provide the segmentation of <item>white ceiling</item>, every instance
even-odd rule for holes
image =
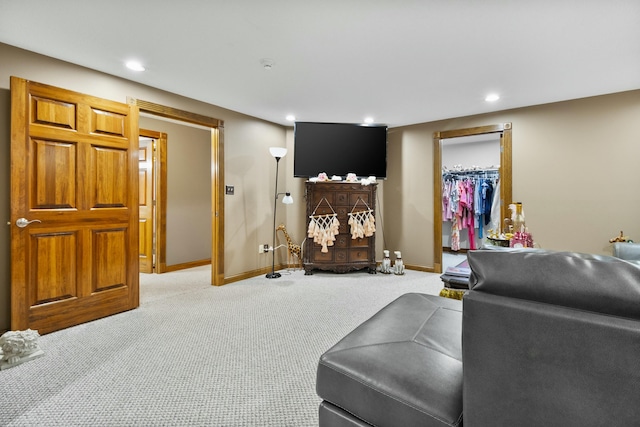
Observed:
[[[293,113],[299,121],[362,122],[367,115],[391,127],[629,90],[640,89],[640,0],[324,0],[320,1],[302,0],[100,0],[0,0],[0,42],[12,45],[288,126],[285,116]],[[123,68],[128,59],[139,59],[148,70],[139,74]],[[502,99],[492,104],[483,100],[489,92],[499,93]],[[269,71],[260,62],[266,58],[274,62]]]

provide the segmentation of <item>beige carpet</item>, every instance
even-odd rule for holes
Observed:
[[[411,271],[402,276],[360,273],[338,274],[320,272],[310,276],[298,271],[270,280],[262,276],[219,287],[209,286],[210,268],[201,267],[160,275],[141,275],[141,307],[132,311],[43,336],[39,342],[46,356],[0,372],[0,426],[317,426],[317,407],[320,400],[315,393],[315,375],[317,360],[322,353],[351,330],[401,294],[412,292],[438,294],[443,287],[438,275]]]

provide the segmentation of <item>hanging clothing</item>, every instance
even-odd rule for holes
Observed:
[[[499,181],[499,172],[495,170],[486,171],[478,170],[479,171],[448,172],[443,175],[442,188],[442,220],[447,221],[452,221],[451,234],[451,249],[455,251],[460,250],[460,231],[466,228],[469,242],[469,249],[477,249],[476,237],[482,239],[484,235],[483,228],[491,222],[494,202],[494,192],[494,187]]]
[[[500,205],[500,181],[498,181],[495,186],[494,193],[498,196],[493,198],[491,210],[495,213],[491,218],[490,222],[491,224],[490,228],[496,232],[499,232],[501,229]]]
[[[491,220],[491,216],[493,200],[493,184],[490,180],[484,179],[482,183],[482,213],[484,217],[484,225],[488,225]]]
[[[451,249],[454,251],[459,251],[460,247],[460,238],[459,234],[458,221],[453,219],[452,223],[451,236]]]
[[[483,230],[482,223],[483,219],[482,206],[482,184],[478,185],[475,185],[474,192],[474,228],[478,228],[478,236],[481,240],[483,237]]]

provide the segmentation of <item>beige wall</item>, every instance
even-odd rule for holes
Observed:
[[[166,267],[210,259],[212,247],[211,198],[211,129],[192,126],[150,117],[142,116],[139,121],[139,128],[167,133],[167,201],[166,224]]]
[[[640,192],[637,188],[640,181],[640,90],[422,124],[392,129],[389,136],[391,165],[385,200],[385,217],[390,241],[395,248],[402,249],[406,264],[433,267],[433,176],[432,137],[434,132],[509,122],[513,123],[513,199],[524,203],[527,222],[537,244],[544,248],[556,250],[570,250],[611,255],[611,246],[607,241],[622,230],[633,239],[640,242]]]

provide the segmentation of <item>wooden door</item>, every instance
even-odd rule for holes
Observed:
[[[134,308],[139,305],[138,235],[138,111],[135,107],[12,77],[11,82],[12,114],[11,123],[11,309],[12,330],[36,329],[43,334]]]
[[[141,136],[139,140],[139,232],[140,236],[139,243],[139,268],[141,273],[153,273],[153,267],[154,213],[154,187],[155,175],[154,170],[155,166],[154,149],[155,141],[151,138]]]

